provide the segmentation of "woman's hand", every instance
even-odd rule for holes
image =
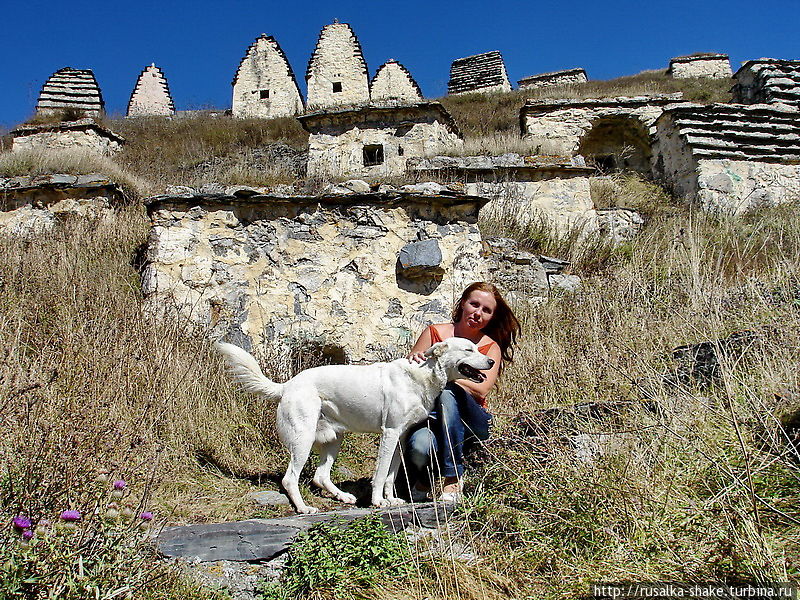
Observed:
[[[423,363],[427,360],[423,352],[411,352],[407,357],[410,363],[415,364],[419,364]]]

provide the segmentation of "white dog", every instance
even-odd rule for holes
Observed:
[[[424,420],[447,383],[464,377],[479,383],[486,377],[479,371],[490,369],[495,361],[479,353],[475,343],[462,338],[451,338],[433,345],[424,354],[427,360],[420,364],[411,364],[406,358],[366,366],[344,365],[324,366],[305,370],[282,385],[265,378],[255,359],[242,349],[228,343],[218,343],[217,347],[224,357],[230,374],[246,391],[279,401],[277,409],[277,428],[281,440],[290,452],[290,462],[282,482],[298,513],[312,513],[318,510],[305,504],[297,487],[300,473],[313,447],[319,450],[320,462],[313,479],[315,485],[326,490],[343,503],[355,503],[356,498],[335,486],[330,478],[331,468],[340,448],[344,431],[381,433],[375,471],[372,482],[372,505],[385,506],[404,503],[394,494],[394,484],[399,466],[401,448],[410,427]]]

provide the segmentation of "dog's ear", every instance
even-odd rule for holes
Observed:
[[[437,343],[433,345],[423,353],[428,358],[434,357],[438,358],[447,351],[449,347],[447,341],[443,341]]]

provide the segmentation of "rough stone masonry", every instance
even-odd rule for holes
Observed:
[[[303,111],[303,103],[294,73],[285,54],[275,38],[262,34],[248,49],[241,61],[233,80],[232,113],[234,117],[274,118],[295,116]]]
[[[49,114],[70,109],[81,112],[86,116],[97,116],[104,110],[104,103],[101,93],[93,72],[89,69],[76,69],[69,67],[64,67],[51,75],[41,89],[36,108],[38,114]]]
[[[502,56],[499,51],[491,51],[486,53],[475,55],[454,60],[451,65],[448,87],[448,94],[452,95],[473,92],[489,92],[498,91],[509,92],[511,88]]]
[[[414,104],[423,100],[421,89],[408,70],[401,64],[394,60],[389,60],[378,69],[370,85],[371,104]]]
[[[730,78],[732,74],[728,55],[724,54],[706,53],[699,53],[693,55],[671,58],[667,74],[674,78],[706,78],[723,79]]]
[[[800,60],[781,60],[764,58],[745,62],[734,76],[736,83],[733,89],[734,95],[734,102],[745,104],[752,104],[765,103],[770,104],[779,103],[800,110]]]
[[[349,24],[336,21],[322,29],[315,49],[309,61],[306,74],[307,90],[307,106],[311,110],[367,104],[370,99],[367,65],[359,41]]]
[[[760,207],[800,200],[800,112],[783,106],[718,104],[710,105],[685,104],[667,108],[656,122],[657,133],[654,148],[655,162],[653,174],[677,195],[682,196],[708,210],[738,213]]]
[[[263,344],[280,347],[309,344],[353,361],[375,361],[398,355],[428,322],[446,320],[454,301],[465,285],[484,277],[480,234],[477,225],[478,210],[487,199],[447,191],[442,187],[409,186],[380,192],[339,190],[318,196],[268,194],[249,188],[235,188],[220,194],[203,194],[194,191],[150,198],[146,202],[152,225],[141,283],[147,309],[155,313],[165,313],[247,348]],[[430,247],[421,253],[415,250],[417,244],[436,245],[440,261],[429,261]],[[414,264],[399,264],[402,250],[421,259]]]
[[[174,104],[166,78],[161,70],[153,63],[142,71],[138,78],[128,104],[127,117],[170,116],[174,114],[175,110]]]
[[[550,87],[586,83],[588,80],[585,70],[581,68],[574,68],[565,70],[534,75],[526,77],[518,81],[518,89],[524,89]]]
[[[332,111],[320,111],[298,117],[302,125],[310,133],[309,142],[308,175],[314,177],[348,176],[371,177],[405,174],[407,159],[414,157],[420,157],[430,154],[442,153],[463,143],[460,132],[451,116],[439,102],[419,102],[411,105],[370,106]]]

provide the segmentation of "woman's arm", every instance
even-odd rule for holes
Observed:
[[[410,351],[407,357],[410,362],[420,363],[425,362],[424,352],[431,347],[432,343],[430,328],[426,327]]]
[[[502,359],[502,355],[499,346],[495,343],[488,351],[487,356],[495,361],[494,366],[489,370],[483,372],[486,378],[483,382],[479,384],[470,380],[464,379],[457,380],[456,383],[473,395],[478,397],[485,398],[491,390],[496,382],[499,374],[499,370]]]

